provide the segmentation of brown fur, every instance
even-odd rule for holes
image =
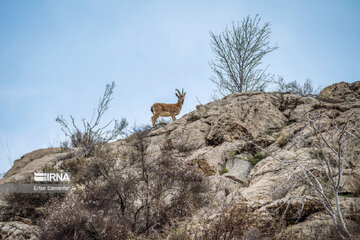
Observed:
[[[156,103],[152,105],[151,110],[153,114],[152,121],[153,127],[156,127],[156,121],[160,116],[163,117],[172,117],[173,122],[174,121],[176,120],[175,116],[179,114],[182,108],[182,107],[186,93],[182,90],[181,94],[178,89],[176,89],[177,93],[175,94],[178,98],[178,99],[177,103],[173,104],[160,103]]]

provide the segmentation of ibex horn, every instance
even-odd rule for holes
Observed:
[[[177,89],[176,90],[179,95],[181,95],[180,91]]]

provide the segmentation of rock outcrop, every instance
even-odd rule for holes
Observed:
[[[360,96],[360,81],[352,83],[348,83],[344,82],[334,84],[327,87],[323,89],[317,97],[318,100],[331,103],[337,103],[350,102],[354,101],[356,102],[359,100]]]
[[[321,123],[327,133],[334,131],[334,122],[338,126],[348,123],[359,132],[360,126],[360,82],[350,83],[341,82],[325,88],[316,98],[304,97],[289,94],[256,92],[232,94],[220,100],[203,105],[197,106],[195,111],[189,113],[174,122],[149,132],[148,137],[150,143],[148,152],[156,157],[164,143],[171,147],[175,157],[180,159],[186,164],[204,173],[214,195],[208,207],[215,210],[235,196],[262,211],[267,211],[278,207],[291,196],[306,194],[307,188],[301,185],[289,191],[281,191],[281,187],[288,179],[290,166],[283,165],[275,157],[285,159],[296,159],[307,166],[316,165],[316,157],[310,144],[316,137],[314,130],[309,124],[309,120],[322,114]],[[1,179],[0,183],[19,181],[47,165],[55,166],[65,159],[71,158],[73,153],[61,152],[57,149],[48,149],[33,152],[25,155],[14,163],[13,168]],[[350,212],[350,205],[360,207],[360,144],[356,140],[348,138],[348,146],[351,151],[345,164],[342,192],[346,193],[341,199],[344,209],[345,215]],[[302,217],[303,222],[293,225],[288,229],[299,231],[307,225],[320,226],[330,219],[320,220],[314,216],[326,215],[321,207],[309,206]],[[4,236],[11,236],[10,232],[21,232],[25,235],[33,231],[31,225],[25,226],[26,223],[11,222],[9,223],[0,223],[0,231],[7,232]],[[124,148],[125,139],[109,144],[113,149]]]

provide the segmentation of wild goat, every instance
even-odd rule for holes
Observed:
[[[151,110],[153,114],[152,121],[153,126],[155,129],[156,125],[156,121],[160,115],[162,117],[167,117],[171,116],[173,121],[177,120],[176,119],[175,116],[179,114],[182,108],[182,107],[186,93],[182,88],[182,93],[177,89],[176,88],[177,93],[175,94],[178,98],[178,100],[176,104],[156,103],[152,105]]]

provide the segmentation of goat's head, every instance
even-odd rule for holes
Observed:
[[[181,94],[180,91],[177,89],[176,88],[177,93],[175,94],[178,98],[178,101],[180,101],[182,105],[184,103],[184,99],[186,94],[186,91],[185,93],[183,88]]]

